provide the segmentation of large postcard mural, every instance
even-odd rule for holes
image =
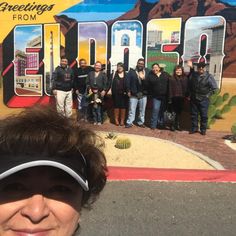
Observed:
[[[101,0],[67,1],[51,0],[46,3],[42,1],[22,1],[18,3],[11,1],[0,2],[0,21],[1,25],[0,34],[0,68],[3,78],[3,103],[10,108],[31,106],[36,103],[46,103],[50,102],[52,82],[52,72],[59,63],[61,56],[66,54],[71,68],[77,68],[79,59],[85,58],[92,67],[97,60],[102,62],[107,73],[111,74],[118,62],[124,62],[126,70],[135,67],[137,59],[144,58],[149,69],[154,62],[158,62],[167,72],[172,73],[174,66],[181,63],[188,73],[186,62],[191,59],[195,64],[203,60],[207,65],[208,69],[215,77],[219,88],[222,88],[222,81],[228,78],[236,78],[236,0],[210,0],[203,1],[173,0],[169,1],[161,0]]]

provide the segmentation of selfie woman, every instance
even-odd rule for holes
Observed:
[[[81,211],[82,207],[91,205],[96,199],[106,183],[107,170],[105,157],[102,151],[103,142],[92,131],[78,127],[69,119],[57,113],[55,109],[41,106],[27,109],[19,115],[8,117],[0,121],[0,236],[26,236],[30,235],[45,236],[70,236],[74,235],[79,226]]]

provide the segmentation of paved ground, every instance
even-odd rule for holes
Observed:
[[[91,211],[83,210],[82,214],[80,236],[87,236],[163,236],[189,236],[210,235],[228,236],[235,235],[236,229],[236,206],[235,202],[236,196],[236,184],[228,183],[185,183],[159,182],[128,181],[124,182],[109,182]]]
[[[109,123],[106,123],[101,126],[88,125],[90,128],[101,131],[108,132],[112,131],[128,133],[140,135],[149,136],[155,137],[172,141],[183,145],[189,148],[201,153],[222,164],[225,169],[236,169],[236,152],[230,148],[224,143],[225,139],[224,140],[225,136],[230,135],[230,133],[217,131],[213,131],[209,130],[206,136],[203,136],[198,133],[190,135],[189,136],[188,131],[184,131],[180,132],[178,131],[172,132],[168,130],[152,130],[148,128],[142,128],[135,126],[129,129],[122,127]]]

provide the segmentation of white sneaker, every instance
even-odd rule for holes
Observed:
[[[96,125],[99,123],[95,122],[92,124]]]
[[[98,122],[97,125],[101,125],[101,122]]]

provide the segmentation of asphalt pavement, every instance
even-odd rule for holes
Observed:
[[[230,236],[236,235],[236,183],[197,183],[142,181],[124,181],[122,182],[109,182],[106,186],[100,197],[91,210],[83,209],[81,217],[81,225],[80,232],[75,235],[88,236],[165,236],[190,236],[209,235]]]

